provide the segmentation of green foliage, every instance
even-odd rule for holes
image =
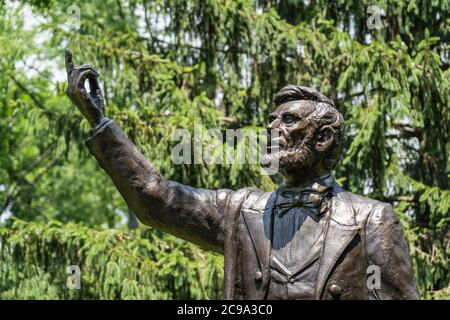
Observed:
[[[10,228],[0,227],[0,262],[0,299],[188,299],[217,299],[221,297],[223,270],[223,257],[213,254],[205,254],[193,245],[167,235],[145,229],[126,232],[114,229],[90,228],[79,224],[69,223],[65,224],[54,220],[47,223],[28,223],[22,220],[15,220]],[[81,290],[71,290],[67,289],[67,279],[71,273],[66,273],[66,268],[71,265],[77,265],[81,271]]]
[[[194,132],[194,123],[201,123],[202,129],[263,128],[273,95],[286,83],[296,83],[315,87],[339,103],[346,119],[349,138],[335,175],[345,188],[392,204],[400,218],[409,244],[418,283],[423,298],[449,298],[449,152],[450,119],[449,110],[450,77],[448,65],[449,1],[379,1],[385,20],[382,29],[367,29],[368,8],[374,1],[173,0],[47,1],[38,0],[0,7],[0,204],[0,214],[11,211],[15,217],[23,220],[8,221],[2,232],[2,270],[8,270],[0,283],[0,297],[119,298],[134,297],[218,297],[216,280],[200,280],[195,270],[201,270],[201,263],[209,263],[215,276],[221,264],[217,257],[202,252],[189,245],[150,229],[142,233],[98,229],[102,227],[120,227],[127,207],[110,181],[87,153],[84,142],[89,127],[65,96],[63,49],[68,46],[73,51],[75,62],[92,64],[98,71],[108,105],[106,114],[115,120],[167,178],[198,187],[211,188],[255,186],[271,191],[276,185],[268,178],[260,175],[256,165],[173,165],[170,159],[173,130],[181,128]],[[83,274],[86,284],[78,297],[63,289],[65,266],[75,259],[97,273]],[[165,243],[189,257],[202,256],[189,262],[189,272],[173,261],[183,261],[160,248]],[[55,249],[39,231],[49,222],[61,255],[61,259],[47,260]],[[81,10],[80,29],[71,26],[67,8],[75,3]],[[140,281],[137,271],[140,263],[158,267],[158,272]],[[112,253],[101,251],[108,245],[122,252],[132,247],[139,252],[111,258]],[[113,274],[119,260],[126,275],[122,282]],[[170,280],[185,286],[163,286],[165,275],[178,274]],[[89,256],[103,261],[102,266],[94,266]],[[99,283],[90,278],[93,274],[103,274]],[[99,233],[111,243],[97,242]],[[26,247],[26,239],[35,241]]]

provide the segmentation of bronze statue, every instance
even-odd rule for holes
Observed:
[[[67,95],[93,127],[92,133],[87,142],[90,151],[112,180],[129,206],[144,223],[224,255],[225,262],[224,299],[418,299],[419,295],[414,278],[407,246],[399,222],[390,205],[345,191],[336,184],[331,173],[338,160],[345,137],[344,119],[331,100],[311,88],[288,85],[275,95],[274,110],[268,117],[269,129],[278,131],[280,151],[267,154],[264,165],[277,158],[284,181],[275,192],[264,192],[255,188],[246,188],[235,191],[198,189],[165,179],[151,164],[113,121],[104,116],[105,103],[98,82],[98,74],[89,64],[74,68],[71,52],[66,51],[66,62],[68,81]],[[379,283],[369,283],[370,270],[379,271]],[[86,91],[84,84],[88,79],[91,92]]]

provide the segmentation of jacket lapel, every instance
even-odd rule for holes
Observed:
[[[271,193],[266,193],[252,205],[248,207],[244,207],[242,211],[242,215],[244,223],[248,231],[259,262],[259,266],[263,275],[263,286],[267,285],[269,278],[269,260],[271,249],[272,227],[272,218],[276,192]]]
[[[238,268],[237,264],[238,260],[236,247],[237,243],[238,231],[237,227],[240,215],[241,209],[246,198],[251,194],[251,190],[242,189],[233,193],[227,200],[226,222],[229,227],[225,230],[224,249],[224,299],[228,300],[236,298],[236,288],[235,284],[237,278]]]
[[[343,252],[353,239],[359,230],[359,227],[356,223],[354,211],[350,199],[348,199],[345,192],[339,192],[332,200],[330,211],[325,234],[316,285],[316,299],[320,299],[327,279],[336,262]]]
[[[332,200],[323,243],[323,247],[319,264],[319,268],[316,285],[316,299],[320,299],[327,279],[336,262],[355,236],[360,228],[356,222],[351,200],[347,197],[346,193],[342,191],[337,194]],[[248,231],[258,258],[259,266],[263,274],[263,287],[266,288],[270,277],[270,272],[269,263],[271,248],[273,211],[275,203],[276,193],[274,192],[270,194],[266,194],[257,201],[253,202],[253,205],[247,206],[244,205],[242,209],[242,215],[244,223]]]

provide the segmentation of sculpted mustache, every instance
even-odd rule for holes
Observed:
[[[303,145],[300,147],[296,147],[292,149],[288,150],[280,150],[275,153],[270,153],[265,155],[266,159],[268,158],[272,160],[277,159],[283,164],[294,164],[307,161],[312,155],[312,150],[308,145]]]
[[[297,148],[289,150],[284,150],[280,152],[280,160],[289,160],[286,162],[290,163],[293,163],[304,162],[310,157],[312,153],[311,149],[307,146],[302,146],[301,148]]]

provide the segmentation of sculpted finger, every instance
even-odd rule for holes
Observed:
[[[74,65],[71,51],[68,49],[66,49],[65,52],[65,62],[67,74],[69,77],[70,75],[73,71],[75,69]]]
[[[91,77],[88,78],[90,90],[89,94],[93,99],[97,101],[99,106],[102,110],[103,111],[105,107],[105,104],[100,86],[99,85],[98,77],[93,78]]]
[[[77,73],[76,86],[79,88],[85,88],[85,83],[86,79],[96,79],[98,76],[98,74],[92,70],[90,69],[87,69],[83,70],[79,70],[78,75]]]
[[[93,77],[89,77],[89,81],[90,93],[93,94],[97,95],[98,93],[99,90],[101,95],[100,85],[99,87],[98,77],[92,78]]]
[[[98,76],[99,75],[98,73],[91,65],[87,64],[84,64],[80,66],[77,69],[77,70],[82,71],[86,70],[90,70]]]
[[[104,112],[106,106],[102,93],[100,89],[99,88],[96,92],[96,96],[99,102],[99,106],[100,106],[102,112]]]

